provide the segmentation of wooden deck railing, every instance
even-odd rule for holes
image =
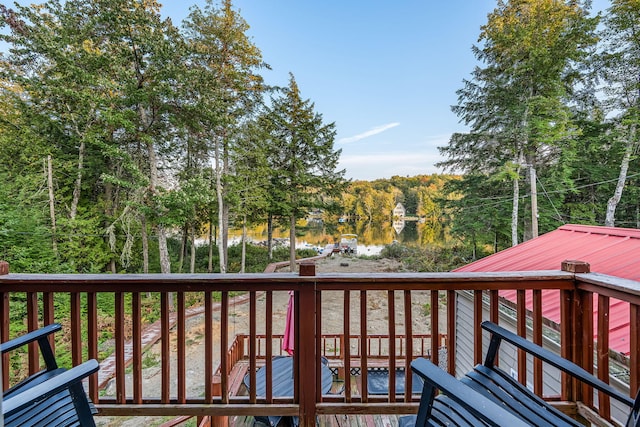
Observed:
[[[367,349],[367,359],[374,359],[389,360],[389,336],[381,334],[369,334],[365,337],[366,345],[361,344],[362,336],[353,334],[349,337],[349,345],[356,348],[350,355],[352,359],[360,359],[360,350]],[[343,360],[346,345],[345,334],[321,334],[321,344],[319,351],[322,356],[330,360]],[[237,334],[234,342],[229,350],[229,356],[237,361],[249,358],[248,350],[251,337],[245,334]],[[432,347],[430,334],[415,334],[411,337],[413,341],[412,346],[414,350],[413,357],[429,357]],[[274,334],[271,338],[271,356],[284,356],[289,354],[283,348],[284,335]],[[267,358],[267,336],[259,333],[256,337],[256,357],[260,360]],[[396,355],[403,356],[406,348],[406,336],[402,334],[395,337],[395,349]],[[446,348],[446,334],[439,334],[439,348]]]
[[[600,379],[609,380],[608,335],[609,298],[616,298],[630,303],[630,388],[634,393],[640,384],[640,350],[638,341],[640,320],[640,283],[592,273],[581,273],[581,263],[567,263],[561,271],[502,273],[436,273],[314,274],[312,266],[302,266],[303,273],[223,275],[200,274],[150,275],[67,275],[9,274],[0,276],[0,340],[10,339],[10,319],[18,319],[29,329],[60,321],[67,331],[74,365],[92,357],[101,360],[99,338],[106,329],[113,333],[114,362],[114,395],[101,394],[95,376],[88,384],[89,393],[102,415],[126,416],[161,415],[181,416],[286,415],[299,416],[302,427],[314,425],[318,414],[399,414],[416,412],[418,396],[411,394],[411,376],[407,375],[404,395],[371,396],[367,390],[367,368],[372,362],[370,339],[349,339],[350,345],[341,344],[338,359],[348,373],[358,357],[363,387],[355,392],[347,381],[342,395],[322,396],[320,388],[321,357],[325,343],[321,333],[365,337],[383,335],[396,345],[388,345],[389,389],[395,390],[395,367],[408,368],[419,344],[409,337],[446,335],[446,361],[438,361],[442,339],[430,340],[428,351],[435,362],[445,362],[452,373],[466,340],[472,343],[473,360],[479,361],[483,352],[482,320],[500,321],[499,290],[518,290],[517,331],[524,336],[530,328],[535,342],[542,342],[541,290],[558,289],[562,309],[560,337],[562,355],[591,371],[596,368]],[[259,348],[260,339],[270,343],[282,331],[275,329],[283,307],[274,307],[274,297],[294,289],[296,331],[294,365],[295,392],[293,398],[273,397],[269,386],[265,396],[256,396],[253,390],[246,396],[231,396],[229,378],[235,357],[228,352],[237,332],[249,337],[237,354],[248,355],[250,382],[254,385],[258,356],[264,357],[269,385],[271,359],[276,353],[271,345]],[[145,294],[154,294],[160,314],[160,386],[149,387],[144,380],[143,302],[150,305]],[[593,399],[593,392],[563,379],[560,399],[569,402],[581,401],[607,420],[611,410],[606,398]],[[203,301],[201,352],[194,356],[189,345],[186,299],[195,295]],[[240,291],[248,293],[247,331],[240,331],[229,299]],[[467,331],[459,322],[457,291],[471,291],[474,297]],[[105,313],[98,313],[98,297],[113,301],[112,323],[105,325]],[[381,330],[370,331],[371,310],[382,310],[387,321]],[[204,372],[189,377],[186,364],[187,356],[201,360]],[[542,366],[534,361],[533,388],[542,395]],[[63,317],[54,304],[61,296],[69,301],[70,315]],[[527,361],[520,355],[518,366],[519,377],[526,381]],[[328,295],[340,295],[340,309],[328,308]],[[341,330],[326,331],[327,316],[338,320]],[[429,313],[416,314],[415,307],[427,300],[432,308]],[[28,358],[30,371],[38,369],[38,355],[33,351]],[[534,308],[529,312],[524,304],[526,292],[533,292]],[[220,366],[219,393],[214,388],[215,367]],[[598,321],[595,327],[592,316],[594,297],[598,305]],[[9,372],[9,359],[3,359],[3,372]],[[175,296],[174,308],[170,310],[170,294]]]

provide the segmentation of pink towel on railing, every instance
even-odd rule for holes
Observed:
[[[283,342],[283,350],[287,352],[289,355],[293,355],[294,351],[294,321],[295,323],[294,314],[294,291],[289,291],[289,299],[287,309],[286,321]]]

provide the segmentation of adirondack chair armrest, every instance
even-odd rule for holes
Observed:
[[[0,344],[0,352],[3,354],[23,346],[32,342],[40,340],[47,337],[51,334],[59,331],[63,328],[59,323],[53,323],[45,326],[41,328],[27,333],[11,340],[9,340]]]
[[[563,358],[559,355],[489,321],[486,321],[481,324],[482,328],[491,333],[491,341],[484,364],[488,368],[495,369],[495,360],[501,341],[505,341],[519,348],[554,367],[591,386],[613,398],[631,407],[634,407],[634,400],[622,393],[576,364],[568,360]]]
[[[7,398],[2,401],[2,412],[5,417],[13,414],[25,408],[48,398],[66,389],[69,390],[74,398],[79,397],[87,402],[81,380],[98,371],[99,365],[97,361],[92,359],[70,369],[64,372],[20,393]],[[88,404],[86,410],[89,410]]]
[[[425,381],[418,411],[416,426],[427,425],[426,420],[430,417],[431,407],[436,396],[436,388],[477,418],[483,420],[489,425],[496,426],[524,427],[530,425],[470,388],[425,358],[418,358],[412,362],[411,369]]]
[[[38,342],[39,348],[48,370],[56,369],[57,365],[53,351],[48,338],[50,335],[61,330],[62,326],[59,324],[55,323],[27,333],[21,336],[0,344],[0,354],[4,354],[36,341]]]

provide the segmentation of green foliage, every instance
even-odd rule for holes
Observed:
[[[396,243],[385,246],[381,252],[380,257],[385,258],[396,259],[402,262],[404,271],[431,272],[444,272],[449,271],[468,263],[468,259],[463,255],[468,252],[464,247],[453,247],[435,246],[425,247],[410,245],[404,245]]]
[[[380,254],[381,258],[386,258],[400,260],[404,259],[409,253],[409,248],[405,246],[398,243],[393,243],[389,245],[385,245]]]
[[[282,90],[282,96],[272,99],[271,105],[259,119],[259,126],[264,137],[263,142],[267,147],[267,162],[270,168],[268,194],[270,195],[268,212],[271,216],[289,220],[290,240],[294,243],[296,223],[298,219],[306,217],[311,210],[324,208],[328,206],[327,200],[338,196],[345,185],[344,170],[338,171],[337,166],[341,150],[334,150],[334,141],[336,132],[334,123],[327,124],[323,123],[322,115],[316,112],[312,101],[303,99],[295,79],[291,73],[288,87]],[[294,254],[292,250],[290,261],[294,263]]]
[[[500,181],[509,178],[512,184],[503,186],[501,194],[493,197],[512,198],[511,227],[520,229],[525,236],[532,234],[531,225],[528,221],[519,222],[520,208],[518,189],[528,187],[524,172],[533,167],[541,171],[558,167],[553,175],[562,180],[570,180],[570,175],[560,176],[563,149],[567,147],[566,141],[578,136],[580,132],[573,122],[567,100],[573,94],[574,84],[580,77],[579,62],[585,59],[596,41],[595,31],[598,20],[588,16],[588,2],[562,2],[554,0],[533,1],[500,1],[482,28],[479,39],[482,47],[474,47],[474,54],[484,64],[473,71],[472,76],[458,92],[458,103],[452,110],[471,128],[468,133],[454,134],[447,147],[441,147],[439,151],[448,159],[438,164],[458,171]],[[482,193],[483,179],[465,180],[466,185],[475,183],[479,186],[463,188],[460,194],[473,198]],[[470,233],[484,232],[475,226]]]
[[[391,211],[398,202],[417,218],[421,246],[448,243],[450,234],[475,258],[509,246],[513,213],[518,236],[525,237],[529,231],[530,198],[526,177],[529,165],[537,167],[540,233],[568,222],[602,224],[627,151],[632,152],[616,212],[616,225],[637,227],[639,198],[637,150],[640,60],[637,33],[639,12],[636,0],[613,1],[596,35],[597,18],[588,16],[588,1],[500,1],[479,31],[479,45],[472,49],[480,63],[459,91],[454,111],[470,131],[453,135],[441,152],[447,158],[440,164],[464,175],[423,175],[346,183],[337,167],[340,150],[334,149],[335,123],[325,123],[312,101],[304,99],[293,75],[287,87],[275,91],[271,104],[263,99],[267,89],[260,73],[268,65],[247,33],[249,25],[229,0],[207,1],[203,7],[195,6],[180,27],[162,18],[161,5],[155,1],[46,0],[37,6],[1,7],[3,30],[0,38],[8,47],[2,57],[0,108],[0,256],[9,262],[14,272],[161,272],[164,233],[184,233],[188,242],[214,228],[223,236],[227,226],[258,225],[270,218],[299,235],[297,220],[306,217],[310,211],[322,212],[326,223],[336,223],[339,216],[371,222],[392,221]],[[248,245],[246,271],[261,271],[267,263],[263,249]],[[241,271],[240,247],[231,247],[228,262],[215,253],[214,265],[228,264],[229,272]],[[178,238],[168,240],[168,261],[174,272],[180,271],[181,243]],[[197,247],[196,272],[208,270],[208,247]],[[144,266],[143,237],[147,233],[149,266]],[[513,199],[514,183],[521,189],[517,210]],[[51,158],[51,189],[46,166]],[[371,233],[364,224],[356,232]]]
[[[326,219],[336,221],[340,215],[351,218],[357,218],[361,220],[380,222],[392,220],[392,211],[397,203],[403,203],[408,216],[417,216],[435,224],[442,215],[440,207],[436,200],[442,197],[443,186],[449,180],[455,178],[450,175],[419,175],[412,177],[401,177],[397,176],[387,179],[379,179],[371,182],[363,181],[356,181],[350,182],[339,198],[342,210],[333,215],[325,215]]]

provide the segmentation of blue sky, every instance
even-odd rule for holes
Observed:
[[[290,71],[294,75],[303,97],[314,102],[316,111],[322,114],[325,122],[335,122],[337,132],[335,148],[342,149],[340,168],[345,168],[347,178],[371,180],[399,175],[404,176],[440,172],[433,164],[440,159],[437,146],[446,145],[452,132],[465,130],[449,107],[457,102],[456,93],[476,65],[471,49],[488,14],[495,6],[495,0],[402,0],[397,2],[377,0],[334,0],[312,1],[288,0],[235,0],[233,4],[250,26],[249,35],[273,70],[262,73],[269,84],[287,86]],[[166,1],[163,10],[177,24],[186,16],[189,7]],[[190,2],[201,6],[205,2]]]
[[[399,175],[403,176],[441,172],[434,165],[440,158],[437,147],[446,145],[452,133],[466,130],[449,108],[457,103],[456,92],[478,63],[471,52],[489,12],[495,8],[497,0],[315,0],[235,0],[234,4],[251,27],[248,33],[273,71],[263,72],[267,83],[284,86],[288,83],[288,72],[293,73],[304,98],[313,101],[326,122],[335,122],[337,131],[336,148],[342,149],[340,168],[345,168],[347,178],[371,180]],[[165,11],[173,17],[176,24],[187,14],[187,8],[166,2]],[[609,0],[594,0],[594,10],[601,10],[609,6]]]

